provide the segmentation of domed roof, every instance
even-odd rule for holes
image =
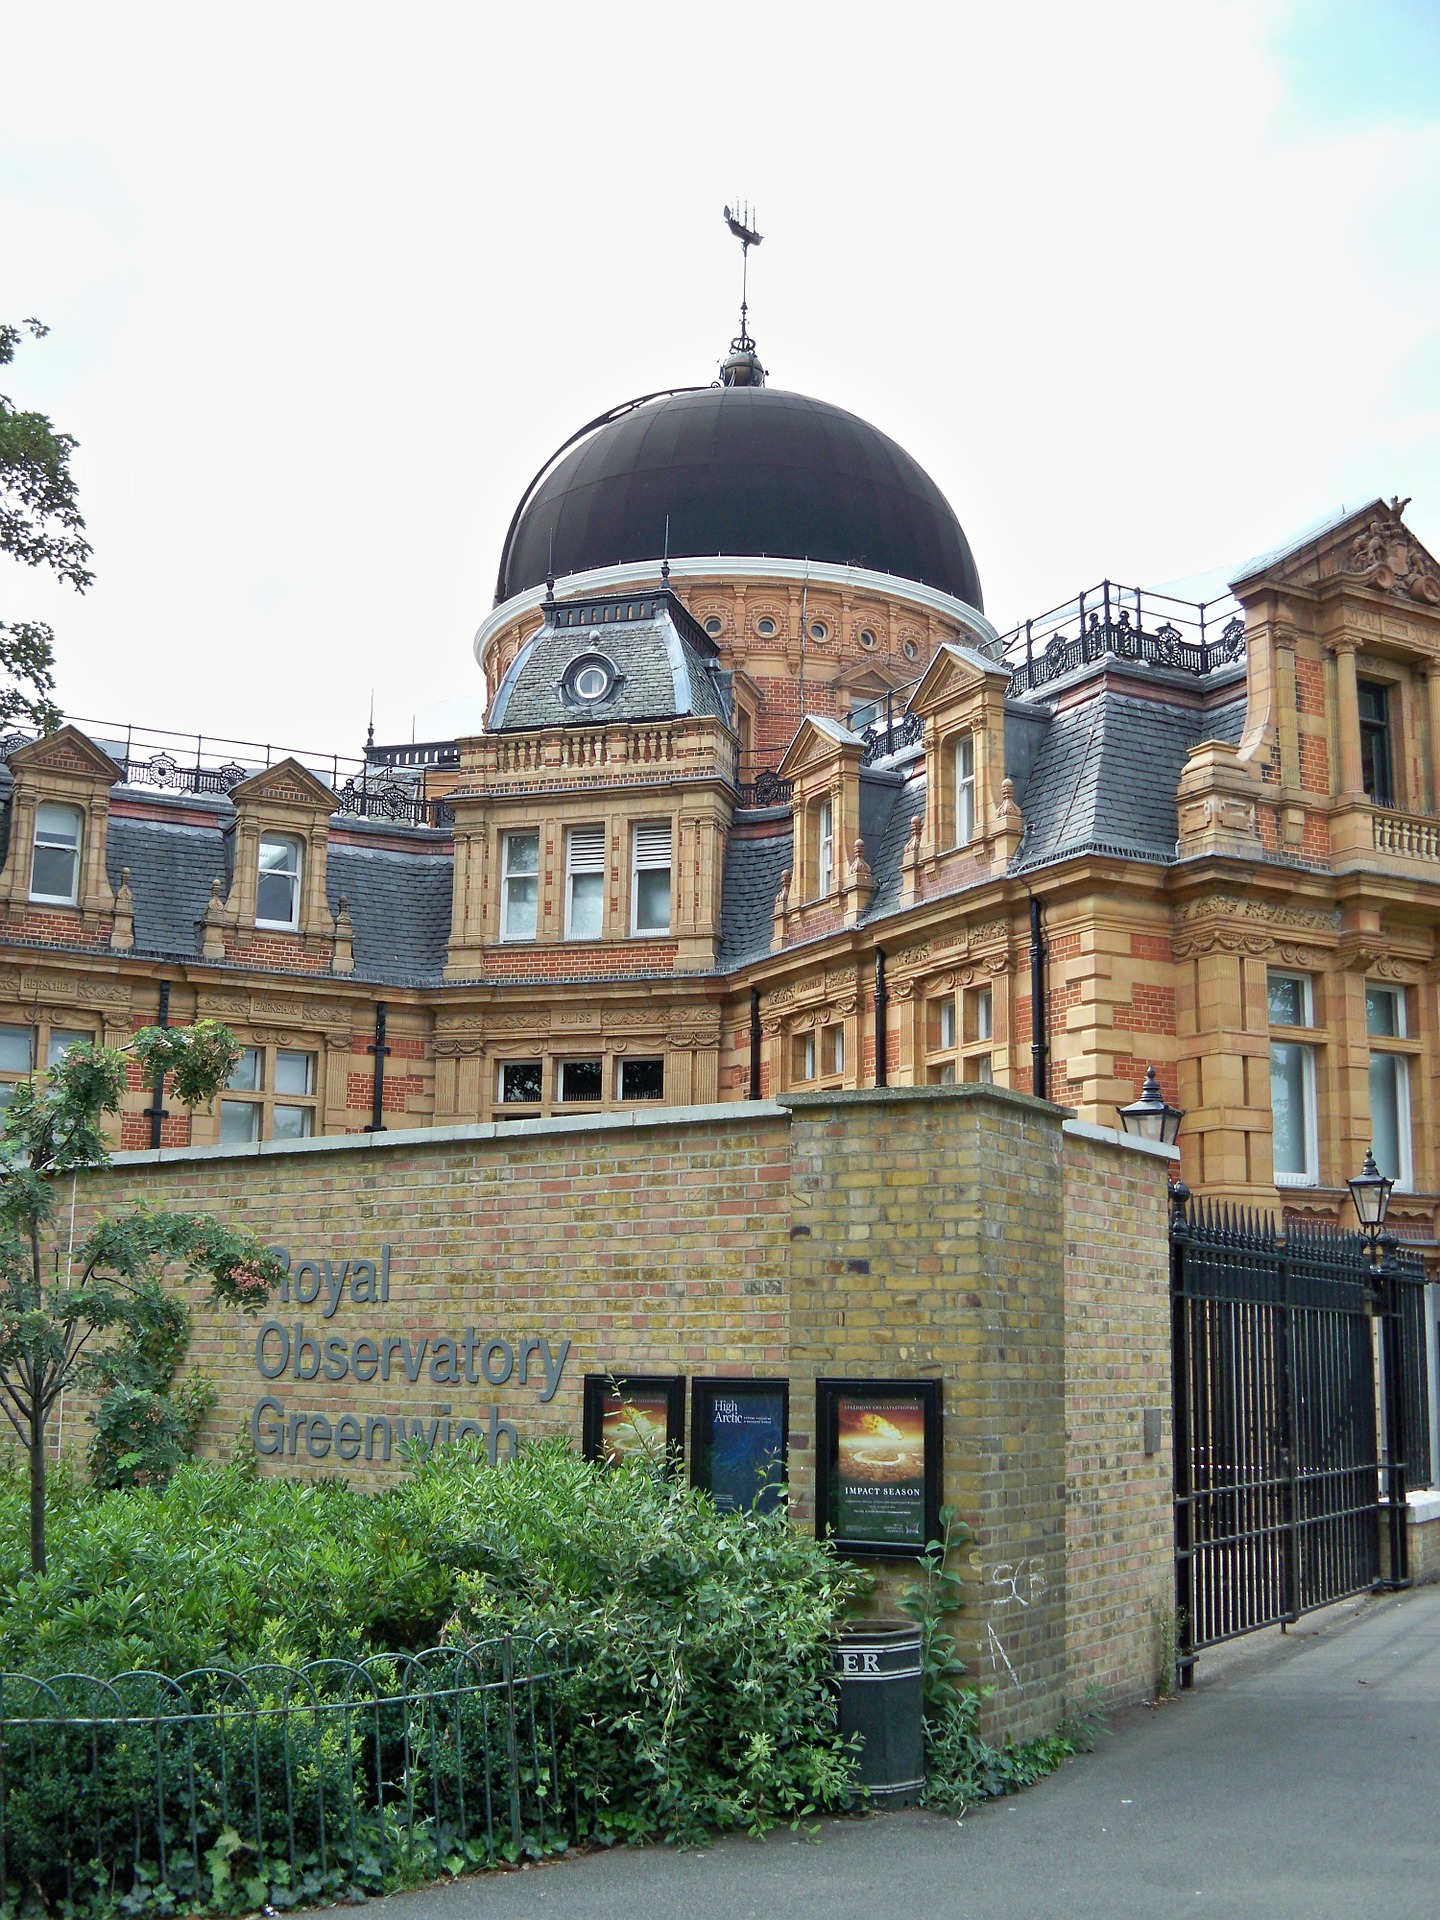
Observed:
[[[952,510],[933,480],[898,444],[854,414],[812,398],[767,387],[717,387],[679,393],[641,404],[595,431],[548,472],[518,514],[501,558],[496,604],[543,582],[552,564],[556,576],[661,557],[669,517],[669,556],[770,556],[851,565],[922,582],[983,611],[980,583],[968,542]]]

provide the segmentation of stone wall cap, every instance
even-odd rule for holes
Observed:
[[[1135,1137],[1119,1129],[1108,1128],[1074,1118],[1064,1121],[1063,1131],[1068,1135],[1177,1163],[1181,1157],[1178,1147]]]
[[[776,1097],[779,1106],[804,1111],[833,1106],[874,1105],[896,1105],[916,1103],[973,1102],[1019,1108],[1055,1120],[1063,1120],[1073,1110],[1019,1091],[987,1083],[957,1083],[945,1085],[824,1090],[782,1093]]]
[[[737,1101],[702,1105],[646,1107],[642,1110],[530,1118],[521,1120],[316,1136],[301,1140],[118,1151],[109,1156],[111,1167],[174,1166],[183,1163],[264,1159],[317,1153],[366,1152],[395,1148],[488,1143],[561,1134],[636,1130],[666,1127],[733,1125],[761,1120],[789,1119],[784,1107],[770,1101]]]
[[[1414,1525],[1440,1521],[1440,1489],[1423,1489],[1407,1492],[1408,1523]]]

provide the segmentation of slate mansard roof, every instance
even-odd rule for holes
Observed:
[[[713,643],[668,588],[649,593],[601,596],[591,601],[546,606],[544,624],[523,646],[499,684],[489,717],[490,730],[505,732],[577,725],[622,724],[691,716],[709,717],[730,724],[729,687]],[[577,675],[586,662],[601,666],[604,690],[598,697],[585,699]]]
[[[1176,789],[1186,754],[1204,738],[1239,741],[1245,712],[1244,682],[1236,678],[1209,689],[1211,704],[1202,707],[1158,684],[1145,688],[1100,674],[1087,685],[1011,705],[1013,776],[1025,832],[1011,871],[1029,871],[1084,854],[1102,854],[1164,865],[1176,859]],[[451,916],[453,855],[439,830],[376,825],[346,815],[332,825],[326,875],[332,912],[343,897],[353,922],[354,983],[431,989],[443,985]],[[134,903],[134,956],[201,964],[201,921],[215,877],[228,889],[233,808],[229,800],[117,786],[109,827],[108,870],[115,888],[128,868]],[[733,973],[769,956],[776,896],[793,856],[788,810],[739,811],[725,853],[716,971]],[[924,815],[926,776],[923,754],[917,747],[861,772],[860,826],[875,884],[860,924],[882,923],[901,911],[903,862],[914,819]],[[722,704],[726,684],[704,649],[664,609],[600,628],[613,658],[634,665],[637,684],[666,645],[658,630],[663,619],[693,660],[704,700]],[[591,623],[567,630],[546,623],[547,668],[590,645]],[[0,765],[0,848],[8,831],[10,777]]]

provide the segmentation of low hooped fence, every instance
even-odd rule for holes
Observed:
[[[192,1671],[175,1678],[149,1670],[112,1676],[0,1674],[0,1916],[27,1911],[158,1913],[281,1909],[351,1891],[375,1893],[398,1880],[471,1869],[556,1851],[574,1831],[562,1798],[553,1684],[569,1670],[555,1644],[507,1637],[466,1648],[436,1648],[420,1654]]]

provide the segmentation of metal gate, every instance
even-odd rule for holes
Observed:
[[[1423,1326],[1423,1269],[1391,1243],[1376,1268],[1361,1237],[1292,1223],[1282,1238],[1268,1216],[1195,1208],[1189,1219],[1178,1209],[1171,1233],[1178,1640],[1182,1684],[1189,1684],[1198,1650],[1375,1586],[1405,1581],[1405,1429],[1426,1437],[1421,1482],[1429,1480],[1427,1376],[1413,1329]]]

